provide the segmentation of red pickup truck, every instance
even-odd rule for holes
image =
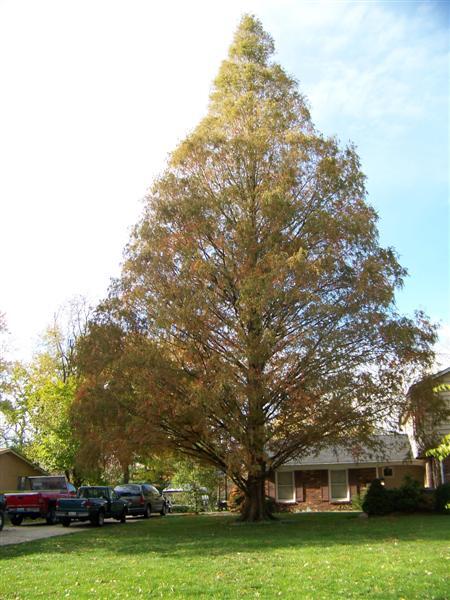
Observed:
[[[54,524],[57,522],[56,513],[56,503],[58,499],[71,497],[76,495],[76,488],[71,484],[62,476],[38,476],[21,478],[21,490],[17,492],[5,494],[6,504],[6,510],[10,520],[13,525],[20,525],[24,518],[45,518],[48,524]]]

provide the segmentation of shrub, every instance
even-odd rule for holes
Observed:
[[[421,486],[417,481],[410,477],[406,476],[403,483],[399,489],[395,491],[393,498],[393,510],[403,512],[413,512],[418,510],[421,496]]]
[[[431,512],[435,510],[435,490],[431,489],[422,489],[420,495],[418,506],[418,511]]]
[[[391,490],[387,490],[380,479],[374,479],[368,489],[362,504],[362,508],[368,515],[385,515],[393,511],[394,507],[394,495]]]
[[[357,494],[353,496],[351,502],[353,510],[362,511],[364,510],[363,507],[364,500],[366,496],[368,490],[364,490],[364,491]]]
[[[435,493],[435,511],[446,513],[450,512],[450,483],[444,483],[436,488]]]
[[[187,505],[183,504],[174,504],[176,505],[172,505],[171,512],[174,513],[194,512],[194,507],[192,506]]]

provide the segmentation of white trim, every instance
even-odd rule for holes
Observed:
[[[440,469],[441,484],[444,484],[446,479],[445,476],[444,461],[439,461]]]
[[[291,470],[293,471],[282,471],[285,472],[290,472],[291,474],[292,479],[293,495],[292,499],[279,499],[278,494],[278,471],[275,471],[275,486],[276,498],[276,502],[286,504],[291,504],[296,502],[296,498],[295,475],[295,471]]]
[[[408,459],[410,460],[398,461],[384,461],[360,463],[320,463],[298,464],[287,464],[277,469],[280,471],[287,471],[296,470],[300,471],[313,470],[344,469],[351,469],[374,468],[388,466],[424,466],[427,461],[423,459]]]
[[[333,468],[328,470],[328,476],[329,498],[329,502],[346,502],[350,500],[350,493],[349,482],[348,469],[337,468]],[[336,498],[332,497],[331,471],[345,471],[346,477],[346,486],[347,490],[346,497]]]

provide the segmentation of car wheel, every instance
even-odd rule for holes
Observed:
[[[0,511],[0,532],[3,529],[5,520],[5,516],[3,511]]]
[[[46,519],[46,523],[49,525],[53,525],[57,523],[57,520],[55,508],[50,508],[47,514]]]
[[[102,527],[104,524],[105,517],[103,511],[99,511],[99,512],[96,518],[95,523],[97,526]]]
[[[21,525],[21,524],[23,520],[23,516],[21,515],[12,515],[10,518],[11,524],[17,526]]]
[[[146,505],[143,516],[145,520],[151,517],[151,509],[150,505]]]
[[[125,523],[126,521],[126,517],[127,513],[126,509],[124,509],[120,517],[120,521],[121,523]]]
[[[165,516],[167,513],[167,508],[165,503],[164,503],[160,512],[161,517],[162,516]]]
[[[61,522],[62,522],[63,527],[69,527],[71,523],[71,519],[66,517],[64,518],[63,518]]]

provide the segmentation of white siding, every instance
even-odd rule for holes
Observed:
[[[446,435],[450,434],[450,419],[448,419],[441,423],[437,429],[437,431],[442,437]],[[440,393],[441,397],[446,400],[448,406],[450,407],[450,391],[444,391]],[[441,378],[441,383],[450,384],[450,372]]]

